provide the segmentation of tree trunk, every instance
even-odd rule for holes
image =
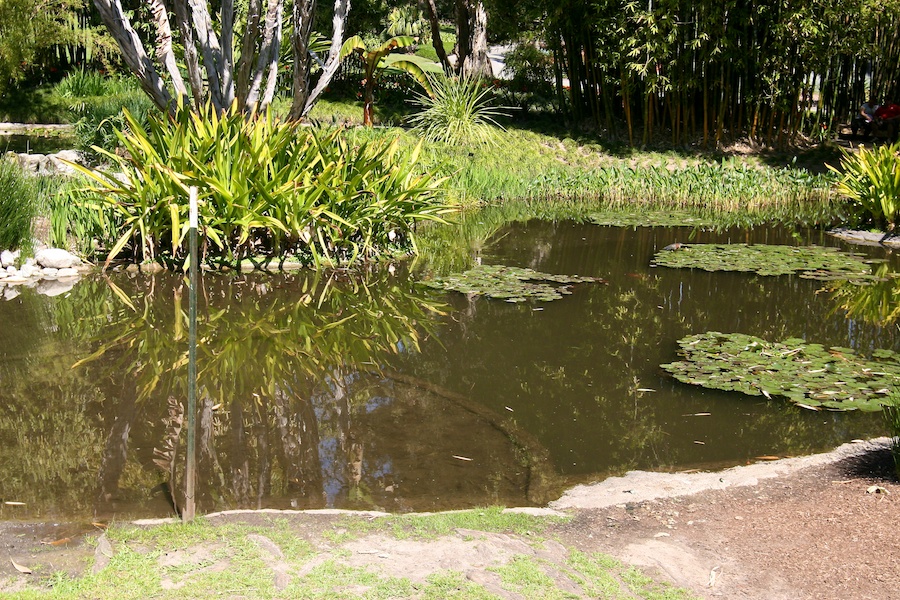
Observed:
[[[434,0],[426,0],[424,3],[429,21],[432,37],[432,44],[445,72],[449,73],[452,69],[450,62],[445,50],[441,36],[439,19],[437,13],[437,8]]]
[[[479,1],[470,9],[470,23],[469,28],[471,39],[469,46],[469,53],[462,64],[462,71],[464,75],[490,79],[493,78],[493,71],[488,54],[487,31],[487,15],[483,3]]]

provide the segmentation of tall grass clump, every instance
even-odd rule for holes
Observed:
[[[142,125],[146,125],[148,114],[155,109],[152,103],[133,78],[110,77],[94,71],[79,70],[70,74],[54,87],[54,94],[65,102],[69,115],[75,126],[76,145],[79,149],[96,159],[100,156],[92,148],[96,146],[111,152],[119,141],[114,131],[126,128],[127,124],[123,114],[123,108],[127,109]]]
[[[15,250],[23,247],[28,248],[30,244],[33,230],[32,224],[36,211],[40,184],[35,179],[23,173],[19,166],[10,160],[0,158],[0,250]]]
[[[900,391],[894,390],[889,397],[888,402],[884,405],[883,412],[891,441],[891,448],[894,461],[896,475],[900,479]]]
[[[887,227],[890,232],[894,230],[900,218],[900,141],[890,145],[876,146],[869,148],[861,147],[855,152],[845,150],[841,162],[841,170],[830,168],[842,176],[836,187],[839,194],[850,200],[858,218],[879,227]]]
[[[486,143],[494,141],[496,131],[504,129],[495,119],[505,116],[503,109],[493,106],[494,94],[493,89],[485,84],[485,80],[470,76],[454,77],[441,76],[430,78],[432,95],[420,95],[413,101],[421,110],[409,118],[414,130],[427,140],[432,142],[439,141],[454,145],[469,143]]]
[[[339,130],[324,136],[276,119],[271,113],[247,117],[234,107],[220,115],[209,106],[199,112],[179,111],[176,117],[151,116],[146,128],[125,110],[128,130],[116,134],[128,158],[104,151],[114,169],[104,172],[81,169],[96,184],[87,190],[81,204],[97,211],[101,223],[111,222],[115,236],[102,240],[108,249],[108,261],[125,252],[137,260],[158,260],[175,267],[185,260],[189,187],[197,186],[200,196],[201,242],[205,260],[211,263],[238,263],[246,258],[283,259],[291,255],[306,263],[348,263],[389,253],[414,251],[413,227],[418,220],[438,220],[446,209],[440,202],[440,180],[423,173],[418,163],[418,147],[409,153],[401,151],[397,142],[349,144]]]

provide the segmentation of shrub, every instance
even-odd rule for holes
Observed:
[[[483,80],[472,76],[454,77],[439,76],[430,79],[433,96],[419,95],[413,102],[422,110],[408,119],[415,129],[428,141],[442,141],[453,145],[470,142],[484,143],[493,141],[496,129],[504,129],[495,119],[505,115],[501,109],[492,105],[493,97],[493,89],[485,84]]]
[[[900,392],[895,390],[890,396],[888,401],[884,407],[883,412],[888,429],[888,433],[891,438],[891,448],[895,466],[895,472],[900,479]]]
[[[108,152],[104,155],[115,164],[112,172],[81,170],[99,184],[85,192],[94,195],[81,201],[101,215],[97,222],[112,223],[116,236],[104,240],[110,249],[107,263],[125,249],[143,260],[161,260],[173,266],[185,259],[189,187],[195,186],[199,189],[202,245],[207,262],[238,262],[247,257],[283,258],[292,253],[305,262],[352,262],[359,258],[371,258],[390,250],[414,250],[413,223],[422,219],[439,220],[444,207],[438,202],[440,180],[417,172],[418,149],[410,154],[399,153],[397,142],[349,145],[338,130],[326,137],[275,119],[270,113],[249,118],[233,108],[221,116],[209,107],[199,113],[180,111],[174,119],[152,115],[146,128],[125,110],[128,131],[116,133],[129,159]]]
[[[879,226],[887,225],[889,230],[893,230],[900,218],[900,142],[889,145],[877,146],[870,149],[861,146],[856,153],[845,150],[841,163],[843,174],[837,185],[837,191],[852,201],[861,219],[869,219]],[[831,168],[839,173],[837,169]]]
[[[36,212],[38,184],[34,179],[24,174],[17,164],[9,160],[0,159],[0,250],[14,250],[24,246],[28,246],[31,240],[33,219]]]

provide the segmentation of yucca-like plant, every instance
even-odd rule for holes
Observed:
[[[113,171],[103,172],[80,168],[94,183],[83,203],[116,227],[115,238],[106,240],[109,250],[107,264],[125,249],[143,260],[162,260],[174,266],[185,260],[189,187],[199,188],[202,247],[207,261],[236,263],[247,257],[280,258],[293,254],[308,262],[351,262],[361,257],[370,258],[389,250],[415,250],[411,225],[420,219],[439,219],[444,209],[438,200],[441,181],[418,171],[417,151],[409,155],[399,152],[396,144],[373,143],[351,146],[342,140],[340,130],[320,138],[310,131],[275,119],[271,113],[248,118],[234,107],[221,115],[209,107],[200,112],[179,111],[174,119],[163,116],[151,117],[146,127],[125,110],[128,131],[116,133],[128,159],[99,149],[114,165]]]
[[[454,77],[440,76],[431,79],[432,95],[420,95],[413,102],[422,110],[408,119],[418,133],[430,141],[440,141],[453,145],[472,142],[487,143],[494,141],[495,131],[504,129],[495,119],[506,116],[502,108],[493,105],[494,96],[493,89],[485,84],[484,80],[471,76]]]
[[[870,149],[861,146],[857,152],[845,151],[841,162],[842,172],[830,166],[832,170],[843,175],[837,185],[837,192],[854,202],[864,218],[869,217],[878,225],[886,225],[892,232],[900,219],[900,142],[889,145],[877,146]]]

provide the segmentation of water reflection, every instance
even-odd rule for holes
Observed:
[[[824,289],[826,284],[801,278],[650,268],[654,252],[675,241],[836,244],[821,233],[775,230],[709,232],[676,228],[634,229],[533,221],[501,227],[494,236],[471,235],[483,261],[552,273],[601,277],[608,285],[574,285],[573,294],[555,302],[514,304],[453,294],[432,296],[405,273],[338,274],[321,279],[305,275],[205,275],[199,305],[199,511],[244,507],[318,507],[373,508],[399,511],[545,503],[568,484],[634,468],[661,469],[735,465],[762,455],[787,455],[822,450],[852,439],[883,434],[880,416],[808,412],[784,403],[688,386],[675,382],[657,367],[674,359],[679,337],[710,330],[747,333],[773,340],[796,337],[827,345],[852,347],[865,355],[878,348],[898,349],[898,329],[868,322],[850,306],[857,293],[872,297],[859,305],[893,306],[893,279],[881,287]],[[0,505],[1,517],[169,515],[181,501],[187,360],[186,287],[181,276],[120,275],[109,281],[89,277],[66,294],[50,298],[27,291],[0,306],[0,472],[3,499],[26,505]]]

